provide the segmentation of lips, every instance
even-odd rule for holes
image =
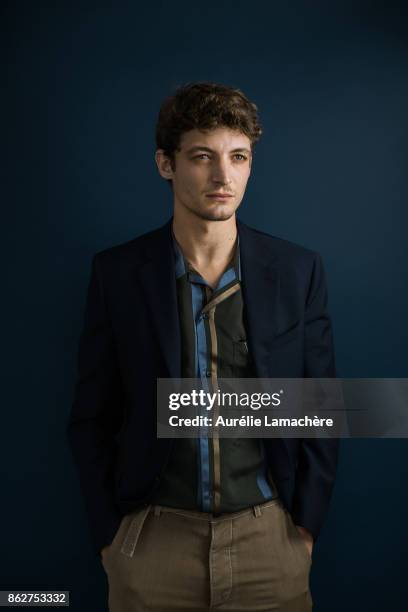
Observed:
[[[231,195],[233,194],[215,193],[210,193],[212,194],[207,194],[207,197],[211,197],[218,198],[226,199],[234,196]]]

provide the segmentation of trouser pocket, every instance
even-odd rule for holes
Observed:
[[[299,551],[307,565],[311,565],[312,561],[312,557],[302,536],[299,532],[289,512],[285,510],[285,514],[288,526],[289,531],[292,535],[292,541],[296,544]]]

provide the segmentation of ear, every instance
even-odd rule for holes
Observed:
[[[169,157],[165,155],[163,149],[157,149],[155,155],[155,159],[160,175],[164,178],[168,180],[173,178],[174,173],[171,166],[171,162]]]

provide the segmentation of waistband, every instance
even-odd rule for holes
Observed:
[[[172,513],[186,517],[191,519],[204,521],[212,523],[216,523],[228,520],[233,520],[245,516],[253,514],[256,518],[262,515],[263,511],[270,507],[283,505],[279,497],[273,499],[265,502],[236,512],[216,514],[204,512],[188,510],[153,504],[149,506],[148,512],[153,513],[156,517],[163,513]]]

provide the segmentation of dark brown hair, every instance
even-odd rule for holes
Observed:
[[[205,131],[221,127],[227,127],[241,132],[249,138],[252,149],[260,136],[262,131],[257,114],[257,106],[248,100],[241,90],[222,85],[209,82],[188,83],[177,89],[174,95],[166,99],[161,106],[156,127],[156,144],[158,149],[163,149],[166,156],[170,158],[174,170],[175,153],[179,148],[182,134],[193,129]]]

